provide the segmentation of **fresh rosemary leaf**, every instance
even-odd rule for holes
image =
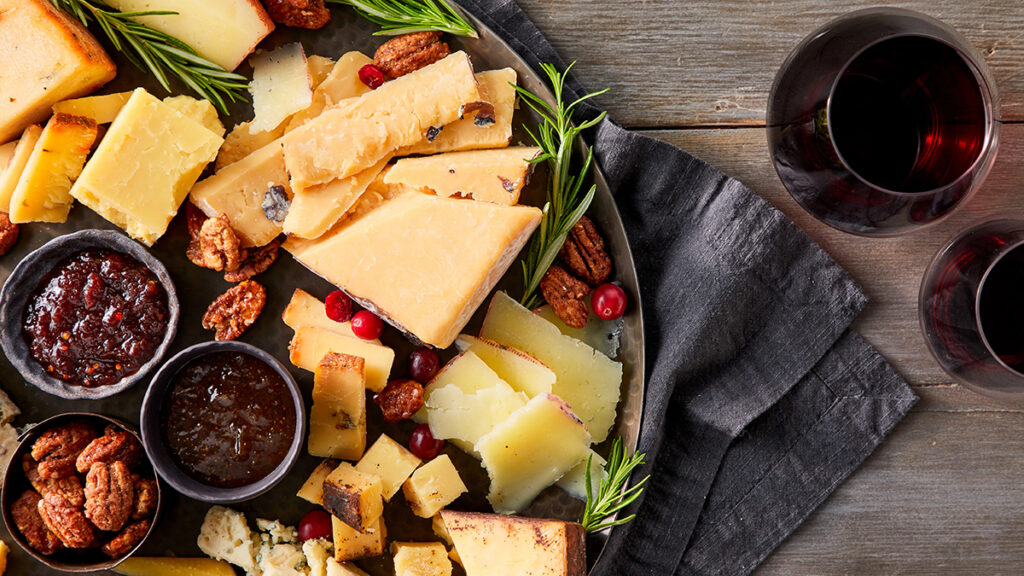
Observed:
[[[444,0],[326,0],[330,2],[353,7],[359,15],[383,27],[374,35],[398,35],[416,32],[431,31],[438,31],[460,36],[478,38],[477,32],[463,17]]]
[[[590,469],[592,458],[588,458],[585,477],[587,501],[581,524],[586,532],[595,532],[628,523],[635,518],[635,514],[623,518],[611,519],[616,513],[633,503],[641,494],[649,476],[645,477],[630,488],[624,489],[633,470],[644,464],[645,453],[635,453],[627,459],[621,438],[616,438],[605,466],[606,475],[599,488],[597,494],[593,493]]]

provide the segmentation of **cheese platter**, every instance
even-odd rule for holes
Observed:
[[[597,476],[615,438],[634,450],[642,413],[644,372],[643,322],[632,256],[610,190],[596,166],[587,175],[596,188],[583,238],[597,236],[614,267],[604,275],[626,294],[629,307],[616,320],[603,320],[585,307],[578,329],[548,305],[534,313],[519,304],[525,278],[518,259],[539,222],[549,175],[542,164],[523,164],[541,155],[531,137],[541,119],[530,107],[520,104],[511,83],[554,103],[550,85],[484,24],[464,14],[479,37],[443,36],[451,54],[372,89],[373,80],[355,76],[387,39],[372,34],[379,28],[346,7],[332,6],[330,22],[317,31],[280,26],[260,39],[258,18],[248,36],[200,37],[226,66],[241,61],[238,72],[253,80],[251,102],[225,102],[226,114],[189,97],[189,88],[171,78],[170,91],[107,45],[118,75],[86,99],[65,99],[53,107],[57,114],[94,116],[92,124],[68,128],[99,147],[85,144],[84,169],[74,178],[67,203],[44,207],[67,221],[22,223],[15,246],[0,259],[0,281],[5,281],[22,259],[51,240],[82,230],[110,230],[133,237],[168,269],[179,303],[176,333],[165,358],[222,336],[255,346],[285,366],[302,392],[309,441],[280,482],[258,497],[221,508],[163,485],[161,514],[138,551],[142,575],[150,558],[175,556],[186,565],[216,549],[205,528],[236,528],[250,520],[269,542],[321,504],[330,513],[333,553],[303,546],[304,558],[330,553],[341,562],[340,545],[379,547],[378,553],[349,556],[369,575],[401,574],[401,566],[431,561],[443,531],[449,546],[478,549],[485,530],[499,529],[475,513],[515,513],[499,528],[516,535],[510,558],[528,549],[518,517],[579,522],[587,495],[583,468]],[[142,409],[155,369],[123,393],[87,400],[63,400],[27,384],[6,358],[0,362],[0,383],[21,411],[18,427],[66,412],[90,411],[139,426],[150,453],[147,418],[160,420],[158,397],[154,417]],[[281,244],[281,255],[238,284],[232,273],[243,268],[196,252],[196,231],[226,227],[246,262]],[[262,311],[241,324],[212,315],[208,307],[237,291],[240,303],[259,300]],[[448,442],[431,458],[408,458],[423,426]],[[46,574],[48,570],[15,546],[7,557],[9,574]],[[483,144],[479,119],[510,127],[501,145]],[[415,381],[424,400],[405,412],[389,403]],[[423,135],[403,136],[402,110],[419,122],[437,111]],[[340,286],[349,298],[349,322],[329,318]],[[42,117],[42,131],[26,131],[20,146],[30,152],[54,122]],[[362,423],[338,434],[335,419],[340,405]],[[587,564],[598,561],[603,532],[587,536]],[[541,445],[550,458],[541,462],[510,456],[510,445],[522,455]],[[489,111],[458,104],[479,101],[480,85],[491,91]],[[183,4],[203,15],[210,5],[236,6],[248,0]],[[9,166],[18,164],[18,146],[0,146]],[[464,88],[431,89],[455,77],[466,79]],[[127,11],[140,4],[126,0],[107,4]],[[355,508],[345,487],[361,486]],[[369,393],[362,399],[344,394],[354,386]],[[176,153],[167,155],[167,134],[174,134]],[[234,563],[251,574],[271,572]],[[278,136],[270,133],[290,123],[293,129]],[[31,154],[23,152],[21,163],[31,167]],[[552,532],[572,525],[551,523]],[[5,527],[0,540],[14,541]],[[247,57],[254,40],[260,51]]]

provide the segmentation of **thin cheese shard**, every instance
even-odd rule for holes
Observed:
[[[528,182],[534,165],[530,162],[542,152],[537,147],[512,147],[500,149],[454,152],[423,157],[399,159],[385,177],[385,183],[399,183],[415,188],[426,188],[441,196],[451,197],[456,196],[506,205],[516,204],[522,190]]]
[[[98,124],[107,124],[111,123],[132,95],[132,91],[60,101],[52,106],[54,114],[63,113],[92,118]]]
[[[13,193],[43,130],[41,126],[33,124],[26,128],[22,136],[18,141],[12,155],[6,164],[6,168],[0,176],[0,211],[9,212],[10,208],[10,200]]]
[[[540,221],[541,213],[538,208],[523,206],[503,206],[480,202],[443,198],[416,192],[410,192],[384,203],[350,225],[312,241],[287,240],[284,245],[300,263],[328,280],[399,329],[432,346],[447,348],[513,261]]]
[[[283,233],[307,239],[314,239],[324,234],[350,210],[388,163],[389,158],[385,158],[376,165],[349,178],[318,185],[300,191],[295,194],[283,225]]]
[[[327,108],[349,98],[360,96],[372,90],[359,78],[358,71],[365,65],[372,64],[373,60],[367,56],[357,51],[353,51],[345,54],[338,60],[325,78],[316,84],[311,103],[306,109],[296,113],[287,123],[286,132],[294,130],[320,114]]]
[[[309,107],[313,101],[313,84],[308,62],[301,44],[291,43],[268,52],[259,52],[249,60],[253,68],[253,79],[250,85],[250,91],[253,97],[254,119],[251,125],[251,130],[258,131],[272,130],[283,123],[292,115]]]

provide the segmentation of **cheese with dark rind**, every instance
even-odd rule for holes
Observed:
[[[580,524],[556,520],[444,510],[439,513],[468,576],[586,576],[585,532]]]
[[[386,540],[387,532],[383,515],[368,529],[364,532],[354,529],[336,516],[332,516],[333,540],[335,551],[335,561],[342,562],[380,556],[384,553],[384,544]]]
[[[363,473],[357,470],[349,462],[342,462],[324,480],[322,500],[324,507],[333,515],[355,529],[364,532],[372,528],[383,512],[382,483],[378,476]]]
[[[469,197],[475,200],[505,205],[512,205],[518,202],[520,193],[529,180],[534,165],[529,162],[540,154],[540,149],[535,147],[512,147],[500,149],[456,152],[414,158],[404,158],[397,161],[384,178],[385,183],[398,183],[414,188],[427,189],[440,196],[451,197]]]

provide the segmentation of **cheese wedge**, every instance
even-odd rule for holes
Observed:
[[[215,166],[216,171],[220,172],[225,167],[246,157],[281,137],[285,132],[283,125],[267,131],[252,131],[251,122],[242,122],[234,127],[225,137],[225,141],[218,154]]]
[[[337,353],[329,353],[322,358],[316,368],[312,394],[313,404],[310,410],[310,429],[308,441],[308,451],[313,456],[351,460],[363,457],[366,440],[365,363],[363,358]]]
[[[42,133],[42,127],[38,125],[31,125],[25,130],[14,149],[10,158],[6,164],[6,168],[0,176],[0,211],[9,212],[10,208],[10,200],[13,193],[33,151]]]
[[[351,209],[388,162],[387,157],[376,165],[349,178],[318,185],[299,191],[293,196],[290,208],[283,224],[283,232],[288,235],[308,239],[314,239],[324,234]]]
[[[46,119],[51,113],[51,108],[56,102],[88,94],[115,77],[116,67],[101,45],[77,20],[54,7],[49,0],[0,0],[0,44],[4,51],[0,64],[0,143],[14,138],[30,125]]]
[[[156,11],[173,11],[177,14],[142,16],[133,19],[171,35],[193,48],[201,56],[230,71],[238,67],[256,47],[260,41],[274,30],[274,24],[258,0],[105,0],[106,4],[123,12]]]
[[[71,190],[72,196],[127,232],[130,236],[150,246],[162,235],[205,166],[214,159],[223,139],[201,124],[151,95],[143,89],[137,89],[117,117]]]
[[[389,501],[397,492],[422,461],[403,446],[383,433],[374,444],[366,452],[355,466],[356,470],[365,474],[378,476],[382,483],[382,496],[385,501]]]
[[[447,454],[443,454],[436,457],[416,470],[402,485],[403,493],[410,508],[416,515],[422,518],[430,518],[443,508],[457,499],[461,494],[466,493],[467,489],[458,472]]]
[[[468,576],[520,576],[528,574],[550,576],[586,576],[585,532],[580,524],[555,520],[444,510],[440,514]]]
[[[458,119],[464,105],[478,101],[481,97],[468,55],[460,51],[421,69],[385,84],[378,89],[334,107],[284,137],[285,162],[292,181],[293,189],[302,189],[318,184],[349,177],[376,164],[398,148],[416,143],[425,137],[431,128],[443,126]]]
[[[309,107],[313,100],[313,85],[311,72],[302,46],[298,43],[291,43],[270,51],[261,51],[249,60],[253,68],[253,79],[250,85],[250,91],[253,97],[254,119],[251,125],[251,130],[258,131],[270,130],[285,122],[292,115]]]
[[[29,158],[10,200],[10,218],[13,223],[40,222],[66,222],[73,201],[70,191],[73,184],[82,172],[86,158],[97,136],[97,123],[91,118],[56,113],[48,122]]]
[[[312,101],[309,107],[297,113],[288,121],[286,131],[291,131],[299,127],[320,114],[327,108],[335,105],[344,100],[362,95],[372,90],[359,79],[358,72],[363,66],[374,63],[372,59],[356,50],[345,54],[341,57],[322,81],[316,82],[316,88],[313,93]]]
[[[541,210],[524,206],[501,206],[488,203],[451,199],[411,192],[386,202],[347,227],[313,241],[286,241],[284,245],[300,263],[328,280],[399,329],[432,346],[447,348],[510,265],[540,221]]]
[[[396,576],[450,576],[452,572],[452,565],[447,555],[447,550],[443,544],[435,542],[426,543],[422,542],[392,542],[391,548]]]
[[[289,346],[291,362],[298,367],[314,373],[321,359],[330,352],[346,354],[365,359],[365,368],[366,388],[378,393],[386,386],[394,358],[394,352],[391,348],[371,342],[344,336],[320,328],[299,326]]]
[[[322,505],[323,487],[323,483],[327,476],[334,470],[335,466],[331,465],[328,461],[322,461],[313,471],[296,494],[296,496],[313,504]]]
[[[534,166],[530,161],[540,155],[540,149],[533,147],[513,147],[501,149],[455,152],[424,157],[399,159],[384,178],[385,183],[398,183],[415,188],[425,188],[440,196],[450,197],[455,196],[505,205],[512,205],[518,202],[521,190],[528,182]]]
[[[326,315],[325,304],[302,289],[296,289],[282,315],[282,321],[294,331],[298,330],[300,326],[316,327],[351,338],[358,338],[352,330],[350,322],[338,322],[331,319]],[[374,339],[369,341],[380,345],[380,340]]]
[[[490,341],[463,334],[456,339],[455,344],[461,352],[472,351],[490,367],[497,375],[514,389],[523,392],[529,397],[551,392],[556,379],[556,374],[533,355]]]
[[[98,96],[92,96],[81,98],[61,101],[53,105],[52,109],[54,114],[61,113],[87,117],[92,119],[98,124],[108,124],[112,122],[131,96],[133,92],[123,92]]]

